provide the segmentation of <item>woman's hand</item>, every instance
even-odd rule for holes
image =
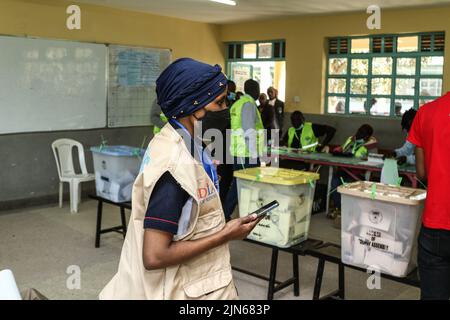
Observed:
[[[264,217],[257,218],[256,213],[248,216],[235,219],[228,222],[222,230],[224,236],[227,241],[236,240],[241,240],[247,237],[247,236],[253,229]]]

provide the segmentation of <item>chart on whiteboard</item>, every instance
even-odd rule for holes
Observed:
[[[150,125],[150,112],[153,101],[156,99],[156,80],[161,72],[170,63],[171,53],[169,49],[161,49],[143,48],[119,46],[109,46],[109,69],[108,92],[108,127],[142,126]]]

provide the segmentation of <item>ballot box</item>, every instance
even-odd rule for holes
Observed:
[[[102,146],[98,147],[90,147],[93,154],[96,190],[97,196],[99,196],[115,202],[122,202],[131,201],[132,187],[135,180],[138,174],[141,161],[145,151],[143,149],[126,146]]]
[[[379,271],[383,273],[399,277],[405,277],[416,267],[417,253],[417,236],[419,229],[423,207],[426,196],[426,190],[394,186],[365,181],[342,185],[338,189],[342,197],[341,220],[341,255],[343,263]]]
[[[262,220],[258,224],[249,235],[247,238],[284,248],[289,247],[307,239],[314,196],[316,182],[319,178],[319,175],[315,173],[271,167],[257,167],[234,172],[237,182],[240,217],[245,216],[265,205],[275,200],[279,201],[279,206],[275,209]]]

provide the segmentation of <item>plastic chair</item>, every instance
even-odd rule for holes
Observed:
[[[55,158],[60,181],[59,186],[59,207],[62,208],[63,194],[63,183],[66,182],[70,184],[70,208],[72,213],[78,212],[78,205],[81,200],[81,190],[80,183],[95,180],[95,175],[87,172],[84,151],[82,144],[74,140],[68,139],[58,139],[52,143],[52,147]],[[79,162],[81,169],[81,174],[75,173],[73,162],[73,156],[72,152],[74,147],[78,147]]]

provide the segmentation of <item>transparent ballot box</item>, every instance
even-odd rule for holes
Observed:
[[[249,235],[247,238],[284,248],[291,246],[307,239],[309,228],[313,201],[316,182],[319,178],[319,174],[294,170],[269,167],[257,167],[234,172],[237,182],[239,206],[239,213],[241,217],[247,215],[273,200],[277,200],[280,204],[258,224]]]
[[[405,277],[416,267],[417,247],[417,236],[419,229],[421,214],[426,196],[425,190],[394,186],[364,181],[342,185],[338,189],[342,197],[341,230],[342,263],[379,271],[383,273],[399,277]]]
[[[102,146],[100,147],[92,147],[91,150],[93,154],[94,168],[95,174],[96,192],[98,196],[105,198],[114,202],[122,202],[131,201],[132,187],[139,171],[141,160],[145,150],[127,146]]]

